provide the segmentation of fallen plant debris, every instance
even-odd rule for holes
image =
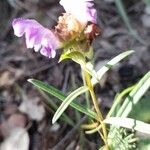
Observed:
[[[19,0],[2,0],[0,3],[0,10],[4,13],[0,13],[1,24],[0,29],[1,33],[0,38],[0,120],[0,149],[5,150],[18,150],[39,149],[46,150],[50,149],[54,150],[65,149],[86,149],[93,150],[101,148],[101,149],[130,150],[137,148],[141,150],[149,149],[149,139],[148,130],[150,117],[149,104],[149,86],[150,81],[149,66],[150,55],[149,46],[149,40],[150,36],[149,29],[149,8],[150,4],[148,0],[138,2],[134,1],[123,2],[116,0],[107,0],[103,1],[93,0],[81,0],[71,1],[63,0],[59,1]],[[92,99],[97,99],[97,104],[94,103],[95,109],[93,106]],[[18,36],[22,38],[15,38],[14,33]],[[27,48],[32,48],[35,50],[27,50]],[[92,81],[90,86],[90,81],[88,75]],[[141,131],[148,134],[141,134]]]

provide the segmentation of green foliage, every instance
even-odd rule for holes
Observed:
[[[129,96],[128,95],[121,107],[117,113],[117,115],[115,116],[122,117],[127,117],[131,112],[135,105],[140,101],[142,97],[146,92],[149,89],[150,85],[150,70],[148,73],[144,75],[144,76],[138,83],[135,87],[130,93]]]
[[[85,64],[85,58],[83,54],[77,51],[68,51],[64,53],[63,53],[60,58],[59,62],[66,59],[71,59],[77,63],[81,65]]]
[[[101,68],[98,70],[96,74],[97,78],[95,78],[95,71],[93,71],[93,76],[92,74],[93,78],[91,80],[92,84],[94,85],[98,83],[99,83],[99,82],[105,73],[109,70],[115,65],[123,59],[125,58],[134,52],[133,50],[129,50],[131,51],[127,51],[122,53],[118,55],[112,59]]]
[[[111,118],[106,118],[104,121],[105,123],[114,125],[120,127],[128,128],[129,129],[138,131],[145,134],[150,134],[150,124],[145,123],[141,121],[130,118],[116,117],[109,117]]]
[[[136,144],[137,138],[135,138],[135,134],[133,132],[129,133],[128,133],[126,129],[120,128],[121,129],[115,128],[111,128],[109,132],[108,139],[109,144],[110,146],[110,150],[132,150],[136,149]]]
[[[121,130],[122,129],[117,127],[120,126],[127,128],[134,129],[141,132],[148,134],[150,134],[150,125],[146,123],[136,120],[136,119],[140,119],[138,117],[135,119],[127,118],[124,117],[126,117],[130,114],[134,114],[136,112],[140,114],[143,111],[140,107],[139,111],[134,109],[139,108],[138,106],[139,102],[143,100],[142,97],[150,87],[150,71],[146,74],[145,74],[143,78],[134,86],[130,88],[128,88],[119,95],[118,96],[117,104],[118,104],[126,93],[130,92],[117,112],[116,116],[122,118],[108,118],[109,122],[105,121],[108,123],[112,124],[110,128],[111,129],[109,133],[110,141],[112,144],[112,148],[113,146],[115,150],[116,148],[117,142],[116,141],[116,134],[119,138],[119,142],[123,145],[119,148],[123,149],[123,147],[128,150],[129,149],[130,149],[127,145],[128,142],[126,142],[125,138],[122,138],[122,134],[121,132],[117,132]],[[114,106],[112,106],[113,110],[112,109],[111,114],[115,114],[116,113],[112,111],[115,111]],[[114,103],[115,107],[117,106],[116,103]],[[147,101],[146,103],[143,105],[147,105]],[[111,141],[112,137],[114,139]],[[132,144],[135,145],[135,144],[136,143]],[[131,89],[131,93],[130,91]],[[114,144],[115,142],[116,144]],[[131,145],[130,146],[131,148]]]
[[[142,98],[139,102],[139,103],[136,104],[129,115],[129,117],[136,119],[138,119],[142,121],[149,122],[150,120],[150,95],[148,96],[146,96]]]
[[[53,100],[54,99],[52,99],[45,93],[39,89],[39,91],[45,100],[44,101],[45,104],[49,106],[47,107],[49,107],[55,111],[59,108],[58,107]],[[67,115],[64,113],[63,113],[61,118],[60,119],[68,124],[72,126],[76,125],[75,124],[71,118]]]
[[[130,87],[129,87],[121,92],[122,93],[117,94],[114,100],[114,102],[108,114],[107,113],[107,118],[111,116],[116,116],[118,109],[119,106],[122,101],[124,96],[130,92],[132,91],[130,90],[134,90],[132,89],[136,86],[134,85]]]
[[[67,108],[74,99],[78,96],[84,93],[88,90],[88,87],[84,86],[81,87],[72,92],[71,93],[71,94],[66,97],[63,102],[57,110],[54,115],[52,121],[52,123],[55,123],[59,118],[62,114]]]
[[[39,89],[42,89],[40,90],[44,91],[57,98],[61,101],[63,102],[66,98],[68,96],[66,96],[60,91],[54,87],[46,84],[44,82],[37,80],[33,79],[29,79],[27,80]],[[96,117],[96,113],[92,111],[88,108],[76,102],[71,102],[70,105],[72,107],[80,112],[83,112],[81,113],[85,114],[90,117],[94,119],[98,118]]]
[[[144,0],[145,4],[149,7],[150,7],[150,0]]]
[[[143,136],[140,140],[140,141],[137,145],[138,149],[141,150],[150,150],[150,138],[143,138]]]
[[[110,110],[104,122],[110,124],[110,128],[108,136],[108,140],[109,144],[111,150],[132,150],[136,148],[137,137],[135,137],[135,133],[128,133],[126,129],[122,129],[122,127],[132,130],[134,129],[143,133],[150,134],[150,125],[139,120],[139,114],[135,118],[136,112],[141,113],[141,105],[147,115],[147,118],[149,118],[149,104],[146,106],[148,98],[142,98],[145,93],[146,93],[150,86],[150,70],[136,85],[129,87],[119,94],[115,99],[113,105]],[[66,96],[60,91],[57,89],[40,81],[32,79],[27,80],[38,88],[52,95],[62,101],[62,103],[56,111],[52,120],[52,123],[54,123],[58,120],[61,115],[65,116],[64,112],[68,107],[69,105],[75,109],[87,115],[93,119],[98,121],[96,113],[92,111],[88,108],[76,102],[74,102],[77,97],[82,94],[88,91],[90,87],[83,86],[70,93],[70,95]],[[111,60],[104,66],[96,72],[93,66],[90,62],[86,63],[86,59],[84,55],[77,51],[67,52],[61,55],[60,61],[67,59],[71,59],[79,64],[84,71],[92,76],[91,82],[93,86],[99,83],[104,74],[110,69],[117,63],[126,57],[134,52],[132,49],[131,51],[127,51],[117,56]],[[100,124],[99,126],[86,132],[86,133],[90,134],[98,131],[102,128]],[[131,115],[134,119],[126,118]],[[126,96],[125,100],[122,99]],[[141,114],[141,119],[143,117]],[[55,108],[56,110],[56,105]],[[117,109],[117,114],[116,112]]]

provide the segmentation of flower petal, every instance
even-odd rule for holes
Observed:
[[[13,28],[14,30],[14,34],[19,37],[20,37],[24,34],[25,30],[25,26],[22,25],[23,22],[21,20],[23,19],[14,19],[12,23]]]
[[[67,13],[71,13],[73,15],[81,22],[85,24],[89,21],[95,23],[96,23],[96,18],[97,16],[96,11],[93,7],[93,1],[95,0],[71,0],[73,1],[69,0],[61,0],[60,3],[64,8]]]
[[[25,33],[26,43],[27,48],[34,48],[35,52],[40,51],[42,55],[49,57],[55,57],[56,53],[55,50],[58,46],[59,43],[57,38],[53,32],[46,28],[45,28],[36,21],[32,19],[22,19],[18,18],[13,20],[12,25],[14,30],[14,34],[19,37],[23,36]]]
[[[43,47],[40,51],[41,54],[45,56],[50,58],[54,58],[56,55],[56,51],[55,50],[48,47]]]
[[[30,28],[27,28],[25,33],[26,41],[27,48],[33,48],[35,44],[36,45],[39,44],[41,42],[42,38],[42,34],[40,30],[42,29],[40,28],[32,27],[28,27]]]
[[[36,53],[37,52],[41,49],[41,45],[40,44],[38,45],[34,45],[34,49]]]
[[[13,20],[12,25],[14,30],[14,34],[19,37],[21,37],[25,32],[27,28],[35,26],[38,27],[42,27],[38,22],[32,19],[27,19],[17,18]]]

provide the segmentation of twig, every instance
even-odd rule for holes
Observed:
[[[65,147],[74,136],[76,132],[79,128],[81,124],[85,122],[87,120],[87,116],[84,116],[76,126],[67,134],[66,135],[57,145],[50,149],[48,150],[58,150],[66,148]]]

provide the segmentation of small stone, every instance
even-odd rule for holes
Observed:
[[[28,150],[29,148],[29,136],[27,132],[24,128],[16,128],[12,130],[10,134],[4,141],[0,146],[0,150]]]
[[[39,104],[39,98],[30,99],[26,98],[24,100],[19,107],[19,110],[24,113],[27,114],[30,119],[38,121],[41,121],[45,115],[45,110],[43,105],[41,104]]]

